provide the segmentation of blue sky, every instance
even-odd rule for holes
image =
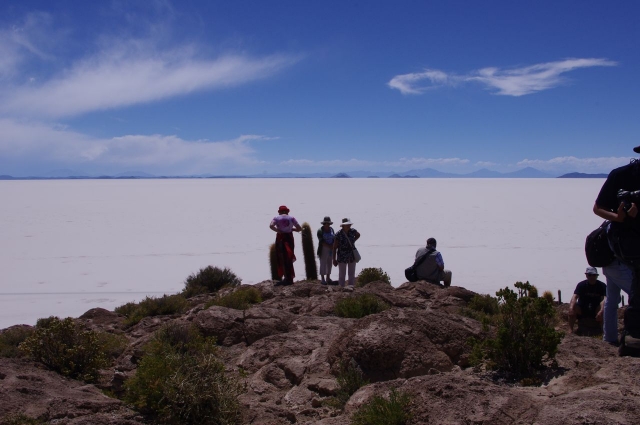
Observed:
[[[555,174],[572,171],[605,172],[629,161],[640,136],[640,50],[640,4],[633,1],[365,1],[122,1],[6,1],[0,2],[0,174],[19,176],[43,174],[53,170],[68,169],[88,174],[114,174],[133,170],[155,174],[242,174],[287,172],[400,171],[429,167],[448,172],[468,172],[483,168],[506,172],[530,166]]]

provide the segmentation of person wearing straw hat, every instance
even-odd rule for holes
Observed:
[[[333,250],[333,245],[335,237],[334,229],[331,226],[332,222],[329,216],[325,216],[323,221],[321,222],[322,227],[317,230],[318,244],[317,254],[319,258],[320,266],[321,283],[324,285],[328,284],[330,285],[334,283],[330,278],[332,268]]]
[[[360,237],[360,233],[351,227],[353,224],[349,218],[343,218],[341,225],[341,230],[336,233],[333,248],[333,265],[339,267],[339,284],[341,288],[345,288],[345,277],[348,268],[349,285],[347,289],[353,289],[355,284],[355,273],[356,261],[354,251],[355,247],[355,243]]]
[[[294,245],[293,231],[300,232],[302,229],[297,220],[293,217],[288,215],[290,210],[283,204],[278,210],[279,215],[273,218],[270,224],[270,229],[277,233],[275,244],[276,248],[277,266],[277,271],[278,275],[281,280],[277,285],[291,285],[295,276],[293,264],[296,260],[294,252]]]

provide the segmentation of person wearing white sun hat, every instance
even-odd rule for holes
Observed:
[[[360,233],[351,227],[353,224],[349,218],[343,218],[341,225],[341,230],[336,233],[333,248],[333,264],[339,268],[339,284],[341,288],[345,288],[345,276],[348,270],[349,285],[348,289],[353,289],[355,284],[355,273],[356,263],[355,252],[355,243],[360,237]]]

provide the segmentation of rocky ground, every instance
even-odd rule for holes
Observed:
[[[78,319],[90,328],[124,334],[131,344],[119,358],[115,367],[104,371],[100,388],[62,377],[30,361],[18,359],[0,359],[0,418],[21,413],[54,424],[96,424],[129,425],[146,423],[144,418],[116,399],[107,397],[102,390],[117,394],[126,378],[134,374],[141,347],[160,326],[170,321],[195,323],[205,334],[217,337],[223,359],[229,371],[242,369],[246,374],[246,391],[241,397],[247,424],[347,424],[352,413],[374,395],[387,395],[391,389],[400,389],[411,396],[412,424],[640,424],[640,358],[618,358],[616,349],[595,338],[567,334],[561,344],[557,357],[558,366],[542,387],[524,387],[494,379],[492,375],[469,368],[467,338],[481,334],[481,323],[459,314],[474,294],[460,287],[442,288],[424,282],[406,283],[396,289],[379,281],[358,289],[354,293],[374,293],[393,307],[389,310],[360,319],[338,318],[333,313],[336,300],[352,294],[314,282],[299,282],[289,287],[274,287],[270,280],[256,285],[265,301],[245,311],[214,306],[204,310],[205,295],[195,299],[193,308],[184,315],[147,318],[131,328],[125,328],[122,316],[102,309],[90,310]],[[370,383],[353,394],[342,412],[324,403],[338,388],[335,375],[342,361],[357,363]]]

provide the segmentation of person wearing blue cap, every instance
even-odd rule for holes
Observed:
[[[598,280],[599,275],[597,269],[593,267],[587,267],[585,274],[587,279],[580,282],[577,285],[569,305],[569,326],[572,334],[574,331],[575,320],[583,317],[588,318],[595,318],[598,322],[602,322],[604,310],[604,300],[606,296],[606,284]]]

